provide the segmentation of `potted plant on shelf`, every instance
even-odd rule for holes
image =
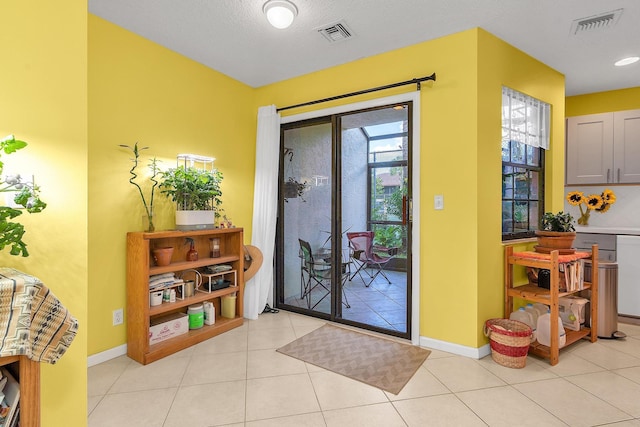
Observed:
[[[563,253],[569,253],[575,251],[572,246],[576,236],[575,229],[573,224],[574,220],[571,214],[561,211],[557,213],[547,212],[543,215],[541,225],[543,229],[535,231],[538,241],[538,246],[534,249],[538,252],[542,252],[546,253],[556,249]]]
[[[29,253],[23,240],[23,237],[26,232],[23,225],[12,220],[23,213],[18,207],[0,206],[0,251],[9,245],[10,249],[10,254],[16,256],[20,255],[24,257],[28,257]],[[39,188],[34,182],[23,181],[19,174],[6,176],[4,179],[0,178],[0,193],[6,193],[11,192],[16,193],[13,200],[15,204],[20,206],[30,213],[39,213],[48,206],[40,199]],[[0,140],[0,152],[9,155],[27,146],[26,142],[16,139],[12,134]],[[0,160],[0,175],[3,173],[4,163]]]
[[[177,206],[176,217],[176,227],[180,230],[188,230],[214,228],[215,221],[220,215],[220,206],[222,202],[220,198],[222,194],[220,187],[223,177],[222,173],[217,170],[208,170],[184,165],[161,173],[162,179],[160,186],[161,193],[165,195],[175,202]]]

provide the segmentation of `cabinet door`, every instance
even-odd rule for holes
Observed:
[[[640,258],[640,236],[636,236],[618,235],[617,240],[618,276],[618,314],[625,315],[640,316],[640,265],[638,261]]]
[[[640,183],[640,110],[632,110],[628,111],[614,112],[614,163],[613,168],[615,176],[613,181],[617,183]]]
[[[613,119],[613,113],[603,113],[590,115],[571,117],[567,119],[566,184],[601,184],[613,182],[613,138],[614,134]]]

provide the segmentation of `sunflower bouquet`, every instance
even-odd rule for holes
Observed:
[[[616,202],[616,197],[613,191],[606,188],[600,195],[596,194],[593,194],[586,196],[580,191],[571,192],[567,194],[567,200],[571,205],[579,207],[581,215],[577,222],[581,225],[588,225],[591,211],[595,211],[601,213],[607,212],[612,204]]]

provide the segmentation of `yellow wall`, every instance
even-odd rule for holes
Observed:
[[[147,146],[139,172],[146,173],[149,158],[156,156],[162,161],[161,168],[175,167],[177,153],[193,153],[216,157],[215,166],[223,172],[223,208],[233,222],[244,227],[246,237],[250,239],[254,182],[256,110],[253,106],[253,90],[249,87],[97,17],[89,14],[89,242],[89,271],[90,287],[89,310],[91,329],[88,350],[89,355],[126,344],[126,326],[112,326],[112,310],[126,306],[125,270],[126,232],[142,230],[143,205],[137,192],[129,183],[130,154],[119,148],[118,144]],[[155,222],[157,230],[174,228],[174,208],[164,196],[156,194]]]
[[[566,100],[566,116],[569,117],[590,114],[594,114],[606,112],[627,110],[640,108],[640,87],[631,88],[569,97]]]
[[[22,214],[20,219],[27,231],[25,237],[30,253],[28,259],[9,256],[6,250],[0,253],[0,265],[17,268],[41,279],[79,321],[80,329],[70,348],[56,365],[41,364],[41,402],[43,427],[86,425],[86,350],[89,327],[87,316],[87,96],[87,27],[87,2],[67,1],[50,2],[22,1],[0,1],[0,14],[3,24],[0,33],[0,50],[2,54],[0,73],[0,137],[12,133],[29,143],[27,148],[18,153],[2,157],[8,168],[14,168],[23,173],[33,173],[42,189],[42,197],[48,204],[46,210],[36,215]]]
[[[556,211],[563,210],[564,158],[564,76],[485,31],[479,31],[478,46],[478,160],[477,191],[478,195],[478,226],[477,230],[478,278],[477,286],[478,306],[477,322],[480,326],[490,317],[501,317],[503,313],[503,274],[503,247],[501,241],[501,195],[500,191],[501,171],[500,141],[501,135],[501,86],[507,86],[548,103],[552,105],[551,148],[545,154],[545,211]],[[477,331],[478,344],[482,345],[485,340],[479,327]]]
[[[438,72],[438,82],[423,85],[421,116],[421,271],[422,309],[420,323],[421,335],[477,348],[484,343],[480,328],[487,317],[501,316],[502,280],[499,203],[500,173],[499,111],[501,83],[554,104],[553,140],[562,139],[563,77],[483,31],[475,29],[379,55],[255,90],[94,16],[86,14],[86,8],[59,4],[49,7],[22,2],[19,6],[1,5],[6,27],[0,35],[5,55],[18,66],[0,70],[0,87],[4,99],[22,99],[14,105],[3,101],[1,133],[14,133],[31,143],[28,149],[16,156],[20,165],[32,167],[43,186],[43,195],[50,205],[44,213],[24,220],[32,257],[22,260],[0,254],[4,262],[40,277],[80,321],[81,330],[68,353],[56,366],[43,366],[43,425],[83,425],[86,420],[86,356],[127,343],[124,326],[111,327],[111,310],[125,306],[125,232],[142,229],[142,206],[134,189],[128,183],[129,154],[116,146],[138,142],[171,167],[178,150],[218,157],[216,164],[225,175],[223,200],[226,213],[250,232],[255,146],[256,106],[271,104],[282,106]],[[562,177],[563,151],[554,144],[549,160],[547,195],[554,206],[562,204],[561,178],[552,184],[553,176]],[[172,206],[158,195],[155,221],[159,229],[173,227]],[[444,194],[446,210],[431,210],[433,195]],[[387,91],[384,95],[399,93],[406,88]],[[7,38],[19,33],[20,39]]]
[[[475,334],[472,330],[475,323],[476,287],[477,282],[475,245],[476,231],[475,204],[475,191],[469,191],[469,185],[474,186],[475,175],[476,107],[475,103],[476,81],[475,69],[476,57],[475,31],[468,31],[447,37],[411,46],[264,87],[258,90],[258,104],[283,106],[429,75],[437,71],[437,82],[423,85],[421,96],[421,198],[423,202],[421,222],[421,318],[420,331],[423,336],[475,346]],[[339,101],[344,104],[413,90],[414,86]],[[430,202],[435,194],[444,194],[445,211],[432,211]],[[453,259],[464,259],[465,268],[461,270]],[[456,175],[451,174],[451,165],[455,165]],[[287,113],[294,114],[305,110],[299,109]],[[334,103],[314,108],[327,108]]]
[[[548,156],[547,196],[552,208],[562,206],[564,79],[561,75],[482,30],[475,29],[418,44],[257,89],[257,105],[273,104],[283,106],[437,73],[437,83],[423,85],[421,96],[421,237],[420,283],[421,289],[420,333],[424,336],[476,348],[486,343],[481,331],[484,320],[502,315],[502,260],[500,199],[501,195],[500,126],[501,84],[506,85],[553,104],[553,150]],[[284,112],[291,114],[388,95],[413,89],[405,88]],[[444,211],[433,211],[432,201],[435,194],[444,194],[445,206]],[[559,177],[557,182],[552,184],[553,177]]]

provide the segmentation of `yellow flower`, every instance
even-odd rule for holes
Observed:
[[[591,195],[590,195],[586,198],[585,203],[588,209],[595,210],[602,208],[604,201],[601,195],[593,194]]]
[[[615,203],[616,199],[614,192],[608,189],[605,189],[602,194],[602,197],[605,203],[606,204],[610,205]]]
[[[575,191],[567,194],[567,200],[570,204],[575,206],[579,205],[584,202],[584,196],[583,192],[579,191]]]
[[[607,212],[611,206],[616,201],[616,197],[613,191],[606,188],[600,195],[596,194],[592,194],[585,197],[582,191],[577,191],[569,192],[566,197],[568,203],[579,208],[580,212],[580,217],[578,221],[579,225],[587,225],[589,219],[590,211],[593,210],[599,213]],[[586,208],[587,209],[583,209],[583,203]]]

